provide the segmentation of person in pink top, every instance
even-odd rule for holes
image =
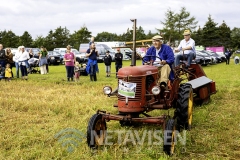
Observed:
[[[67,48],[66,52],[64,56],[64,60],[67,74],[67,79],[69,82],[71,78],[71,81],[73,81],[74,71],[74,63],[76,62],[76,58],[75,56],[71,51],[71,46],[68,45]]]

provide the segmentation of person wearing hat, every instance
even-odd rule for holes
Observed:
[[[107,51],[106,50],[106,54],[103,59],[104,63],[105,63],[106,77],[110,77],[111,71],[111,66],[112,58],[110,54],[109,53],[111,52]]]
[[[164,89],[168,86],[167,85],[169,79],[172,80],[174,79],[174,74],[172,70],[172,65],[174,62],[174,54],[170,46],[163,44],[163,38],[159,35],[157,35],[152,38],[153,47],[152,45],[147,51],[146,55],[143,60],[145,62],[149,62],[158,66],[159,73],[160,77],[158,81],[159,84],[162,89]],[[158,57],[160,58],[157,58]]]
[[[195,41],[191,38],[190,37],[191,33],[190,30],[185,30],[183,34],[184,36],[184,38],[180,43],[177,49],[175,49],[175,52],[179,52],[181,51],[184,53],[180,53],[176,56],[175,61],[175,67],[179,65],[180,64],[180,60],[184,60],[186,57],[187,62],[186,67],[187,70],[189,66],[190,66],[193,59],[196,55],[195,50]]]

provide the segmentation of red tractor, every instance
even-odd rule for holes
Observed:
[[[166,142],[171,142],[171,145],[168,144],[164,145],[164,151],[169,155],[173,153],[174,147],[175,130],[181,131],[181,129],[190,129],[192,124],[193,103],[208,103],[211,94],[216,93],[215,82],[207,78],[201,66],[197,64],[192,64],[188,70],[184,69],[184,63],[174,69],[175,79],[168,84],[168,89],[164,90],[160,89],[157,83],[159,76],[157,67],[149,65],[133,66],[125,67],[119,70],[118,75],[118,89],[114,91],[108,86],[103,87],[104,93],[109,96],[117,95],[118,99],[117,103],[113,106],[118,109],[119,114],[115,115],[102,111],[97,111],[97,113],[93,115],[89,122],[87,130],[87,142],[90,148],[95,147],[104,141],[104,137],[107,129],[106,122],[113,120],[117,120],[123,125],[130,125],[136,123],[146,123],[159,124],[163,125],[163,129],[172,131],[171,135],[164,136]],[[157,109],[167,110],[171,108],[176,108],[173,117],[169,115],[163,115],[156,117],[150,116],[148,112]],[[92,130],[98,135],[93,138],[94,136]]]
[[[209,103],[210,95],[216,93],[215,82],[207,78],[201,66],[197,64],[193,64],[187,69],[185,69],[185,64],[183,63],[173,69],[175,76],[174,80],[168,83],[167,89],[161,90],[157,82],[159,78],[158,68],[151,65],[147,65],[135,66],[136,62],[133,55],[131,66],[122,68],[118,72],[118,88],[114,92],[110,86],[106,86],[102,89],[104,93],[109,96],[117,96],[117,103],[112,105],[118,109],[118,114],[111,114],[104,111],[97,111],[97,113],[93,115],[89,121],[87,131],[87,143],[91,149],[103,144],[107,131],[107,127],[106,122],[113,120],[119,121],[121,125],[130,125],[146,123],[162,125],[164,133],[164,144],[163,149],[166,154],[171,155],[174,151],[176,134],[175,133],[184,129],[191,129],[193,109],[193,103]],[[156,116],[152,116],[148,113],[157,109],[164,110],[168,110],[172,108],[175,109],[173,117],[168,114]],[[165,130],[168,131],[166,135]]]

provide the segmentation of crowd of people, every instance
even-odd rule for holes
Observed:
[[[190,30],[185,30],[183,34],[184,38],[176,49],[170,44],[163,44],[163,38],[159,35],[153,36],[152,41],[153,45],[148,47],[146,51],[146,55],[143,60],[144,62],[148,62],[160,65],[158,67],[160,76],[159,83],[162,88],[166,87],[168,79],[172,80],[174,77],[173,66],[177,67],[180,63],[180,60],[186,59],[185,66],[187,70],[191,64],[192,60],[196,57],[195,46],[195,41],[191,38],[191,34]],[[4,78],[10,82],[13,75],[12,71],[12,67],[15,63],[16,69],[16,78],[19,78],[19,68],[21,72],[21,78],[27,80],[28,78],[28,67],[29,69],[28,59],[33,57],[33,53],[31,49],[26,53],[24,46],[18,46],[18,52],[13,56],[10,48],[6,48],[6,54],[2,44],[0,45],[0,79]],[[80,64],[76,60],[75,54],[71,51],[71,47],[69,44],[66,48],[66,52],[63,60],[65,63],[67,81],[79,81],[80,75]],[[97,81],[97,74],[99,71],[97,60],[100,55],[96,49],[94,41],[94,37],[91,37],[91,41],[89,43],[89,48],[86,52],[86,57],[88,57],[88,62],[86,67],[86,71],[90,76],[90,81]],[[48,64],[47,60],[48,54],[46,47],[41,47],[41,51],[39,53],[39,65],[41,74],[48,74]],[[111,77],[111,71],[112,57],[108,51],[106,51],[106,55],[104,56],[103,61],[105,65],[106,77]],[[117,78],[119,69],[122,68],[123,55],[118,48],[115,54],[115,60],[116,78]],[[233,51],[227,49],[226,55],[227,59],[226,64],[229,64],[229,59]],[[178,54],[174,57],[174,52],[180,52],[181,50],[184,54]],[[239,61],[238,56],[235,61]]]
[[[34,56],[31,48],[27,52],[24,46],[19,46],[17,51],[14,56],[10,48],[3,49],[3,45],[1,43],[0,45],[0,80],[3,79],[10,81],[14,78],[14,75],[12,71],[12,67],[15,66],[16,68],[16,73],[15,77],[17,78],[21,78],[20,77],[24,80],[28,80],[28,75],[30,67],[28,60]],[[41,70],[41,74],[47,74],[48,72],[48,66],[47,57],[48,53],[45,47],[41,47],[41,51],[39,53],[39,61],[38,59],[39,66]],[[19,69],[21,73],[21,77],[19,74]]]

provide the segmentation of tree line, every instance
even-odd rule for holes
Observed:
[[[231,30],[224,20],[220,25],[213,20],[210,14],[207,21],[203,27],[197,26],[197,22],[195,17],[190,15],[190,12],[187,11],[185,7],[183,7],[176,13],[170,9],[166,11],[164,20],[159,22],[164,26],[161,28],[155,28],[157,33],[152,33],[150,30],[146,33],[142,26],[137,27],[136,36],[136,40],[151,39],[154,35],[159,34],[164,38],[165,43],[169,42],[176,46],[184,36],[182,34],[185,29],[189,29],[193,32],[191,36],[195,41],[196,45],[200,45],[205,47],[210,46],[220,46],[229,47],[237,49],[240,48],[240,28],[235,27]],[[54,30],[50,30],[47,36],[37,36],[34,40],[28,31],[26,31],[20,36],[16,35],[13,31],[9,30],[0,31],[0,43],[6,47],[10,47],[15,48],[21,45],[28,47],[36,47],[45,46],[49,50],[53,50],[53,48],[64,47],[70,44],[72,46],[78,50],[80,43],[88,43],[90,38],[92,34],[84,24],[79,30],[75,31],[71,34],[69,30],[65,27],[58,27]],[[95,41],[132,41],[133,37],[133,32],[131,28],[127,28],[125,32],[121,34],[111,33],[104,31],[96,35]]]

